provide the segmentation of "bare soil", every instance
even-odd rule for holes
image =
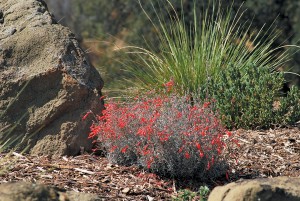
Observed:
[[[41,183],[58,187],[68,190],[98,194],[101,197],[108,200],[154,200],[170,200],[172,196],[176,196],[180,189],[189,189],[195,191],[202,185],[205,185],[200,181],[182,180],[178,181],[164,178],[160,178],[156,175],[145,171],[134,166],[127,167],[110,164],[106,158],[89,154],[84,154],[74,157],[58,157],[21,155],[16,152],[11,155],[7,154],[0,155],[1,167],[8,167],[6,171],[1,173],[0,178],[0,183],[22,180]],[[235,137],[239,142],[240,146],[233,149],[238,160],[227,161],[230,167],[229,174],[229,178],[223,177],[205,184],[211,188],[241,179],[249,179],[267,177],[287,176],[296,177],[300,177],[300,129],[296,127],[291,128],[282,128],[266,130],[241,130],[233,131]]]

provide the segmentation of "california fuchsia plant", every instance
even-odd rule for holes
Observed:
[[[169,86],[165,85],[170,94],[163,96],[148,95],[149,98],[137,98],[133,103],[116,103],[112,101],[105,106],[102,116],[97,117],[99,121],[91,126],[90,138],[98,137],[96,138],[106,150],[108,158],[110,162],[125,165],[137,164],[156,173],[173,177],[198,178],[204,179],[217,177],[225,173],[226,169],[223,161],[222,154],[226,146],[230,146],[231,141],[225,139],[231,136],[231,133],[226,130],[213,112],[211,108],[214,103],[208,102],[191,104],[190,98],[186,96],[181,97],[171,94]]]

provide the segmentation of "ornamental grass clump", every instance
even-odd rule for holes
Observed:
[[[186,96],[178,96],[169,92],[168,95],[161,96],[151,95],[141,98],[136,98],[136,100],[130,103],[116,103],[112,101],[106,104],[102,116],[98,116],[98,121],[91,126],[90,138],[95,138],[107,152],[107,156],[110,162],[125,165],[131,165],[135,164],[161,175],[168,176],[175,178],[185,178],[212,179],[225,174],[227,169],[223,152],[235,143],[231,138],[231,133],[224,128],[219,120],[212,110],[214,102],[208,102],[191,104],[190,97]]]
[[[131,55],[136,56],[135,62],[127,67],[136,77],[133,84],[137,85],[141,89],[154,89],[161,88],[162,84],[172,79],[175,81],[177,90],[181,95],[188,93],[197,93],[201,87],[212,79],[216,79],[220,76],[220,72],[226,71],[229,63],[234,64],[242,68],[250,64],[255,64],[257,68],[263,67],[267,67],[273,70],[281,66],[290,59],[288,50],[283,47],[273,47],[274,43],[278,38],[280,34],[278,30],[273,26],[258,28],[256,34],[250,34],[251,23],[248,22],[241,25],[240,20],[244,13],[240,8],[236,11],[233,10],[233,6],[225,7],[220,0],[211,0],[201,14],[196,11],[196,4],[201,2],[195,2],[193,13],[193,20],[187,25],[185,18],[183,8],[180,13],[173,7],[171,2],[167,0],[166,5],[162,2],[160,8],[153,8],[157,15],[157,23],[147,15],[147,11],[143,10],[153,25],[159,38],[159,49],[158,53],[150,44],[148,48],[130,46],[125,48]],[[169,19],[165,19],[161,14],[166,12],[167,9],[169,12]],[[151,44],[157,48],[157,45]],[[140,2],[142,9],[143,4]]]

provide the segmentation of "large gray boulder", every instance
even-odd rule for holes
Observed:
[[[66,191],[62,189],[47,186],[40,184],[34,184],[26,182],[18,182],[14,183],[8,183],[0,184],[0,200],[3,201],[80,201],[98,201],[103,200],[94,194],[81,193],[72,191]]]
[[[47,6],[43,1],[37,0],[18,1],[14,0],[0,0],[0,142],[5,142],[10,139],[10,147],[19,145],[20,150],[26,148],[31,154],[72,155],[76,155],[83,149],[88,150],[92,149],[92,141],[87,139],[91,120],[81,121],[82,116],[89,110],[99,113],[104,107],[100,100],[103,82],[99,74],[94,67],[89,64],[85,57],[84,51],[79,46],[78,42],[69,29],[58,24],[48,11]]]
[[[224,186],[214,188],[209,196],[208,201],[300,201],[300,178],[277,177],[275,178],[266,178],[250,180],[244,180],[228,184]]]

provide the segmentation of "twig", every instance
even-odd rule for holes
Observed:
[[[12,154],[18,157],[23,158],[24,158],[30,162],[34,163],[32,160],[25,156],[16,152],[12,152]]]

